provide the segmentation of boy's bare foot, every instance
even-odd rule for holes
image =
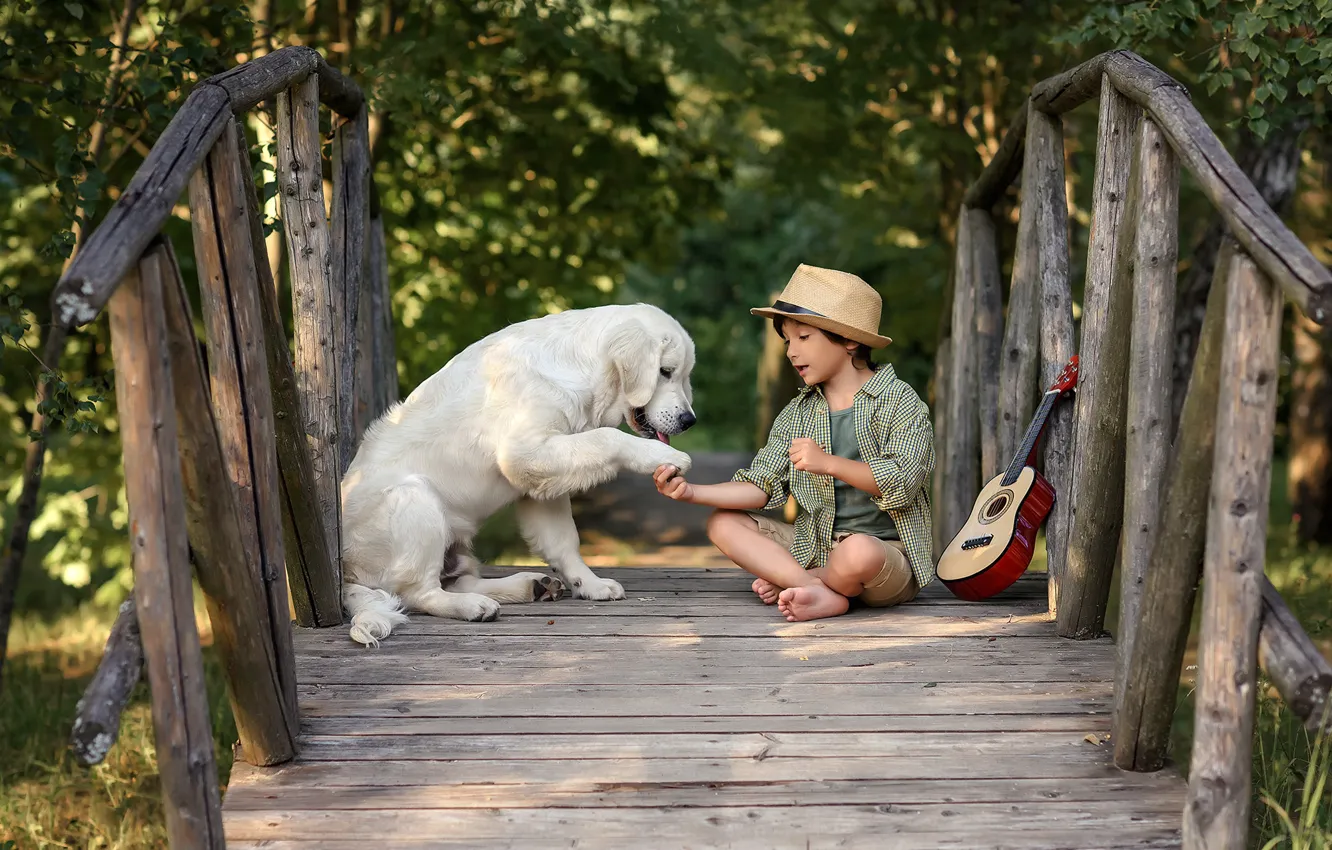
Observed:
[[[778,609],[790,622],[804,621],[843,615],[849,608],[849,600],[820,582],[801,587],[788,588],[779,594]]]
[[[761,578],[758,578],[752,583],[751,588],[765,604],[770,605],[777,603],[779,595],[782,591],[781,588]]]

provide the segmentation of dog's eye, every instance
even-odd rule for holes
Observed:
[[[660,371],[661,376],[668,379],[672,377],[674,370],[670,368],[662,367]]]

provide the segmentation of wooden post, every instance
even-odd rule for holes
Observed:
[[[944,520],[945,507],[947,503],[945,474],[943,466],[947,456],[948,434],[948,418],[949,376],[951,372],[952,350],[952,336],[946,336],[941,339],[936,353],[932,376],[934,403],[932,411],[934,422],[934,447],[936,458],[940,459],[932,475],[931,486],[931,501],[934,513],[932,520],[932,531],[934,552],[942,552],[958,529],[948,529]]]
[[[975,306],[977,406],[979,417],[980,471],[979,482],[983,483],[996,474],[1009,462],[999,454],[999,373],[1002,356],[1003,332],[1003,302],[1000,278],[1000,267],[994,222],[988,209],[965,209],[964,215],[971,220],[970,230],[973,246],[973,267],[975,271]]]
[[[274,416],[260,310],[258,262],[251,243],[244,187],[251,173],[241,170],[241,151],[235,131],[228,127],[191,180],[189,190],[193,236],[203,317],[205,321],[212,404],[226,469],[234,490],[247,572],[266,600],[267,616],[263,618],[273,649],[280,687],[290,718],[297,716],[296,679],[284,555]],[[278,747],[279,757],[288,748]]]
[[[327,627],[342,624],[340,588],[319,505],[308,495],[315,492],[315,478],[308,441],[301,423],[301,408],[297,386],[270,266],[259,263],[259,300],[274,412],[281,491],[281,504],[289,585],[296,622],[303,627]],[[244,188],[250,237],[254,255],[259,257],[264,245],[258,197],[252,180],[244,180]],[[242,124],[235,127],[240,155],[247,166],[246,152],[249,148]]]
[[[975,330],[976,276],[974,268],[975,252],[972,228],[974,221],[963,208],[960,213],[957,226],[949,383],[947,398],[947,424],[942,522],[950,537],[965,524],[972,504],[979,490],[979,458],[976,377],[977,364]]]
[[[370,221],[368,237],[368,278],[372,319],[375,401],[371,422],[399,400],[399,390],[393,316],[392,312],[387,249],[382,215],[378,194],[371,180],[370,191]]]
[[[135,576],[134,593],[152,697],[153,723],[168,838],[173,848],[224,847],[218,782],[199,637],[195,625],[186,533],[185,500],[181,476],[159,262],[145,257],[114,292],[108,307],[123,447],[126,491],[130,515],[130,536]]]
[[[332,287],[341,303],[342,312],[335,312],[335,355],[338,361],[338,388],[339,410],[338,435],[339,477],[352,461],[361,432],[356,426],[357,386],[357,363],[362,357],[369,358],[372,352],[360,350],[359,319],[366,252],[368,209],[369,156],[367,115],[363,105],[357,114],[339,124],[334,131],[333,148],[331,227]]]
[[[169,242],[154,254],[165,287],[167,331],[171,353],[187,525],[198,577],[205,599],[245,760],[258,766],[288,762],[296,754],[297,710],[282,674],[295,669],[290,640],[285,644],[286,663],[279,660],[265,585],[247,543],[242,493],[236,487],[221,430],[209,397],[209,382],[200,356],[189,301]]]
[[[1000,464],[1010,463],[1022,442],[1035,408],[1040,312],[1040,245],[1038,228],[1040,185],[1051,180],[1063,183],[1062,162],[1048,161],[1048,143],[1041,134],[1049,132],[1050,119],[1042,114],[1035,118],[1041,126],[1041,133],[1031,133],[1032,118],[1028,116],[1027,124],[1017,240],[1010,284],[1007,315],[1004,329],[1000,378],[997,452]],[[1047,152],[1037,158],[1038,148]]]
[[[122,603],[105,645],[103,656],[93,677],[76,707],[76,717],[71,730],[70,745],[78,763],[85,767],[101,763],[117,738],[123,711],[141,677],[144,664],[144,654],[133,597]]]
[[[1120,713],[1136,637],[1147,569],[1160,524],[1163,471],[1168,468],[1170,440],[1173,324],[1178,238],[1179,165],[1176,157],[1157,125],[1148,118],[1141,123],[1137,152],[1138,222],[1134,248],[1131,344],[1126,423],[1123,523],[1119,555],[1121,586],[1116,661],[1115,714]]]
[[[340,292],[334,285],[331,264],[329,227],[325,217],[318,123],[318,76],[312,75],[278,95],[278,147],[281,206],[290,264],[295,331],[295,369],[301,404],[301,419],[307,435],[315,480],[313,497],[319,508],[338,588],[341,584],[341,545],[340,474],[343,467],[339,455],[339,370],[336,346],[339,335],[338,324],[344,317]]]
[[[1156,771],[1164,764],[1177,697],[1180,669],[1190,625],[1204,547],[1207,495],[1211,482],[1220,369],[1220,345],[1225,326],[1226,282],[1235,258],[1235,242],[1226,239],[1220,253],[1180,423],[1166,463],[1159,527],[1170,530],[1156,539],[1149,554],[1137,628],[1131,647],[1120,646],[1119,652],[1128,652],[1128,674],[1113,722],[1114,757],[1116,765],[1125,770]]]
[[[1274,682],[1290,710],[1303,721],[1306,728],[1312,731],[1323,730],[1332,734],[1332,667],[1294,617],[1276,589],[1264,574],[1261,583],[1263,602],[1263,617],[1259,633],[1258,656],[1263,668]]]
[[[1098,638],[1102,632],[1122,523],[1125,447],[1124,442],[1129,338],[1131,327],[1133,246],[1139,215],[1134,156],[1142,110],[1105,82],[1100,89],[1099,127],[1079,360],[1088,367],[1081,372],[1076,401],[1071,477],[1064,501],[1069,523],[1066,563],[1059,594],[1057,634],[1076,639]]]
[[[1061,119],[1034,109],[1028,119],[1028,153],[1026,165],[1034,184],[1030,187],[1036,196],[1034,229],[1038,252],[1037,269],[1041,305],[1039,311],[1040,387],[1048,388],[1074,352],[1072,302],[1068,272],[1067,207],[1063,166],[1064,160]],[[1060,402],[1048,417],[1044,437],[1045,476],[1056,490],[1056,502],[1045,524],[1050,613],[1058,615],[1068,536],[1072,443],[1073,405]]]
[[[1251,759],[1258,635],[1262,607],[1261,584],[1264,566],[1280,347],[1281,293],[1246,253],[1238,252],[1227,282],[1226,326],[1223,338],[1215,452],[1204,563],[1203,604],[1193,746],[1183,832],[1184,848],[1245,848],[1250,814]]]
[[[359,296],[360,305],[358,311],[353,344],[357,353],[355,360],[353,427],[357,446],[365,430],[376,415],[378,392],[375,386],[375,320],[370,276],[366,274]]]

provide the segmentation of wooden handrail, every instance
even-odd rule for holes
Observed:
[[[115,289],[165,223],[190,178],[232,119],[313,74],[318,75],[320,100],[341,115],[353,118],[364,108],[364,96],[356,84],[329,66],[316,50],[293,45],[201,81],[174,116],[106,217],[88,236],[83,247],[60,278],[52,295],[52,313],[55,323],[65,328],[84,325],[96,318]]]
[[[1294,714],[1311,730],[1323,729],[1332,734],[1332,681],[1332,667],[1302,628],[1274,586],[1264,574],[1261,584],[1263,615],[1259,635],[1259,659],[1263,667]]]
[[[937,503],[945,534],[959,526],[976,491],[975,459],[988,455],[981,480],[995,473],[992,443],[1007,458],[1031,410],[1038,340],[1043,385],[1073,345],[1060,115],[1099,95],[1097,164],[1080,347],[1083,364],[1076,409],[1076,436],[1051,420],[1043,469],[1059,496],[1046,524],[1051,616],[1066,639],[1101,635],[1112,576],[1118,561],[1122,585],[1113,731],[1116,764],[1128,770],[1154,770],[1163,767],[1183,652],[1200,573],[1207,575],[1190,790],[1183,831],[1186,847],[1241,847],[1249,822],[1251,702],[1259,666],[1267,671],[1293,712],[1311,728],[1328,722],[1332,667],[1326,663],[1263,574],[1281,295],[1291,298],[1315,323],[1326,324],[1332,300],[1332,275],[1280,221],[1195,109],[1182,85],[1129,50],[1105,53],[1034,86],[991,161],[965,193],[957,232],[955,305],[945,368],[935,367],[945,405],[938,412],[943,479]],[[1178,176],[1181,167],[1190,171],[1228,226],[1182,417],[1172,443],[1167,443],[1169,338],[1178,249]],[[1000,311],[982,297],[984,278],[999,267],[973,244],[1000,197],[1024,169],[1018,236],[1000,360],[998,422],[976,378],[977,339],[986,339]]]
[[[289,762],[298,752],[299,713],[291,625],[330,626],[341,622],[338,482],[361,430],[397,398],[383,224],[371,177],[365,102],[360,90],[307,47],[282,50],[200,82],[52,292],[56,331],[92,320],[109,307],[135,557],[135,611],[124,613],[70,736],[80,763],[97,763],[115,739],[124,702],[139,672],[131,626],[140,625],[143,663],[150,680],[169,841],[173,847],[224,846],[199,644],[189,597],[190,549],[221,657],[241,746],[236,756],[258,766]],[[248,147],[238,114],[269,98],[278,100],[280,181],[296,303],[319,301],[320,312],[296,309],[296,356],[293,362],[266,253]],[[210,374],[205,375],[185,287],[169,241],[159,232],[187,183]],[[320,102],[346,119],[335,125],[332,238],[325,215],[318,130]]]
[[[364,105],[364,95],[356,83],[330,66],[318,51],[305,46],[289,46],[205,79],[199,84],[221,86],[227,93],[232,111],[239,113],[247,111],[313,73],[319,76],[320,101],[345,118],[354,118]]]
[[[1034,86],[1028,103],[1040,111],[1057,115],[1075,108],[1098,94],[1103,79],[1108,79],[1115,88],[1142,108],[1160,126],[1179,157],[1245,249],[1258,264],[1313,321],[1323,326],[1332,315],[1332,272],[1322,265],[1271,209],[1193,105],[1185,87],[1132,51],[1118,50],[1102,54]],[[1021,171],[1022,140],[1026,132],[1026,102],[994,157],[963,196],[966,206],[987,208],[993,205]]]

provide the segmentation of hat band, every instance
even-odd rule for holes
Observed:
[[[823,318],[830,318],[818,312],[778,299],[773,302],[772,309],[784,312],[802,314]]]

